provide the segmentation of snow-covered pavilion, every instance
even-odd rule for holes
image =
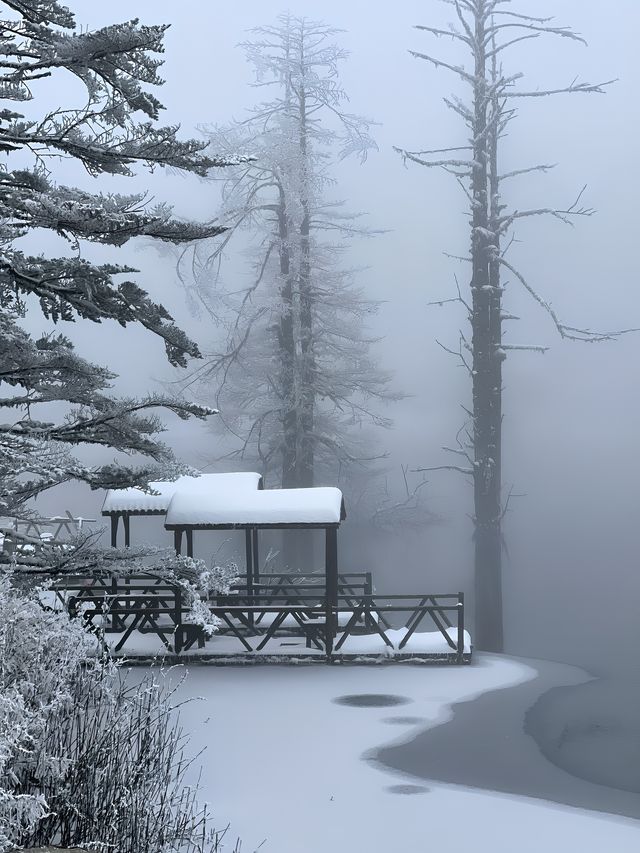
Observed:
[[[173,532],[176,553],[181,554],[186,541],[186,556],[194,556],[194,532],[244,530],[246,549],[246,576],[240,575],[229,594],[222,592],[208,596],[209,613],[220,621],[220,631],[208,641],[201,629],[196,630],[179,585],[153,577],[153,570],[121,580],[114,575],[107,589],[103,577],[75,577],[56,587],[60,600],[75,611],[78,599],[90,607],[83,609],[83,619],[103,618],[107,601],[109,618],[105,632],[120,634],[114,649],[117,653],[133,632],[156,635],[169,652],[178,655],[189,651],[197,640],[200,651],[211,644],[198,660],[225,661],[252,659],[284,659],[357,660],[361,658],[435,660],[464,664],[471,660],[471,640],[464,627],[464,593],[441,594],[421,593],[381,595],[374,591],[370,572],[338,574],[337,532],[346,515],[342,493],[338,488],[264,489],[259,473],[236,473],[183,477],[173,483],[153,483],[153,495],[138,489],[111,491],[106,496],[102,514],[112,518],[112,544],[116,544],[119,522],[123,518],[127,546],[130,540],[129,522],[132,515],[164,516],[164,529]],[[317,572],[270,573],[261,579],[258,555],[258,533],[271,530],[324,531],[325,549],[324,578]],[[435,624],[436,632],[426,633],[417,631],[427,617]]]
[[[193,531],[245,529],[247,561],[247,585],[249,593],[259,578],[258,531],[273,529],[325,529],[325,578],[327,599],[331,602],[337,601],[338,581],[337,531],[346,514],[342,492],[335,487],[315,487],[313,488],[256,490],[232,489],[225,493],[216,490],[198,494],[185,490],[176,490],[166,513],[165,528],[174,532],[175,551],[181,554],[183,537],[186,537],[187,556],[193,556]]]
[[[101,514],[111,519],[111,547],[117,547],[119,521],[122,519],[124,529],[125,547],[129,547],[131,543],[130,532],[130,520],[132,516],[165,516],[176,494],[195,504],[206,502],[210,495],[216,495],[223,500],[239,492],[245,493],[262,489],[263,483],[261,475],[254,472],[236,472],[232,473],[204,473],[197,476],[183,476],[171,482],[161,481],[149,483],[153,493],[146,492],[139,488],[120,489],[107,491]]]

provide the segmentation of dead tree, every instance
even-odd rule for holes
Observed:
[[[503,309],[503,271],[509,273],[548,314],[562,338],[590,342],[608,340],[629,330],[601,333],[564,324],[550,305],[506,257],[513,226],[523,218],[549,216],[570,224],[575,217],[592,215],[593,211],[581,205],[581,192],[574,204],[564,209],[508,210],[502,195],[503,183],[524,174],[547,171],[553,167],[543,164],[501,174],[499,165],[502,139],[516,114],[514,105],[519,99],[567,94],[602,93],[608,83],[591,84],[574,81],[557,89],[524,91],[520,87],[521,73],[505,73],[502,62],[504,52],[516,44],[548,35],[585,43],[583,39],[569,28],[553,26],[552,19],[527,16],[511,10],[512,0],[444,0],[457,19],[445,29],[421,25],[416,28],[434,36],[450,38],[470,58],[469,66],[412,50],[413,56],[451,72],[468,86],[470,96],[464,100],[457,97],[444,98],[446,105],[461,117],[470,134],[464,146],[413,152],[397,148],[405,160],[427,167],[444,169],[456,179],[468,199],[471,230],[471,247],[468,259],[471,266],[470,299],[461,292],[451,300],[466,306],[471,327],[471,341],[461,331],[461,343],[457,353],[472,379],[472,405],[467,423],[455,448],[444,448],[457,455],[461,463],[436,467],[460,472],[472,478],[474,493],[475,593],[476,604],[475,637],[478,648],[499,653],[503,648],[502,583],[502,522],[506,509],[502,496],[501,461],[502,429],[502,366],[509,350],[545,351],[545,347],[506,344],[503,338],[503,321],[514,318]]]

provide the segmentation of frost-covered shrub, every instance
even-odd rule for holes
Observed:
[[[51,751],[45,744],[46,730],[51,717],[63,713],[71,707],[76,684],[84,662],[91,657],[96,642],[78,624],[71,622],[65,614],[43,611],[35,596],[28,596],[11,586],[11,574],[1,574],[0,579],[0,850],[8,849],[17,842],[20,833],[33,827],[47,812],[47,806],[40,790],[25,790],[23,780],[35,773],[54,784],[63,769],[65,756]],[[85,674],[90,675],[95,662],[90,664]]]
[[[185,556],[172,554],[161,561],[158,571],[158,575],[177,584],[183,589],[185,601],[190,610],[186,615],[187,620],[202,627],[205,633],[210,637],[218,628],[221,620],[210,611],[207,603],[211,594],[229,595],[232,584],[238,580],[239,571],[236,563],[231,563],[226,566],[215,566],[208,568],[203,560]]]
[[[13,585],[11,573],[0,576],[0,853],[14,848],[44,845],[79,846],[120,853],[158,853],[169,850],[190,853],[219,850],[221,836],[211,829],[207,809],[197,805],[197,790],[185,784],[189,762],[183,753],[187,742],[180,729],[172,691],[150,677],[135,683],[125,681],[118,666],[95,655],[96,639],[82,628],[81,620],[71,620],[65,612],[43,611],[37,591]]]
[[[68,848],[75,846],[120,853],[157,853],[170,850],[185,853],[219,850],[221,836],[210,828],[208,808],[197,804],[197,789],[186,785],[185,776],[191,765],[184,752],[187,740],[181,731],[173,700],[175,690],[150,676],[137,683],[130,683],[116,671],[104,672],[100,679],[80,679],[77,683],[72,707],[53,715],[43,746],[47,751],[66,755],[69,759],[63,775],[52,784],[41,783],[50,812],[22,840],[28,847],[54,843]]]
[[[203,560],[175,554],[172,550],[153,546],[141,546],[121,549],[111,548],[105,549],[96,544],[96,533],[80,535],[71,541],[62,549],[46,545],[39,558],[53,577],[63,577],[67,575],[84,575],[125,578],[129,575],[146,574],[180,586],[188,609],[184,615],[185,621],[201,626],[208,636],[215,633],[221,622],[208,608],[209,596],[218,594],[227,595],[238,578],[239,570],[235,563],[230,563],[225,566],[213,565],[210,569]]]

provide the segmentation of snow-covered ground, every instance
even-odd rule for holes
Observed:
[[[483,656],[466,667],[395,664],[384,666],[342,666],[192,667],[180,690],[180,698],[202,697],[202,701],[187,704],[182,710],[183,727],[192,735],[192,748],[207,747],[203,756],[202,797],[213,805],[220,826],[231,824],[228,838],[241,837],[243,853],[321,853],[421,853],[435,847],[458,853],[469,850],[496,853],[562,853],[566,851],[632,853],[640,849],[640,822],[530,798],[429,781],[385,768],[372,757],[381,747],[412,741],[418,734],[452,719],[452,704],[471,701],[485,693],[526,683],[537,676],[537,667],[557,667],[558,679],[575,684],[587,679],[580,670],[554,664],[524,663],[503,657]],[[369,694],[396,697],[394,705],[354,705],[335,701],[346,696],[364,697]],[[527,754],[545,761],[528,743]]]
[[[398,654],[429,655],[456,655],[440,632],[415,632],[404,647],[400,649],[400,643],[406,634],[405,630],[387,629],[386,633],[393,647],[389,647],[379,634],[349,636],[337,654],[372,656],[386,660]],[[262,650],[256,649],[263,637],[259,635],[246,638],[252,648],[251,656],[288,659],[292,656],[313,659],[324,655],[323,650],[314,647],[308,648],[304,637],[293,634],[273,637]],[[224,657],[232,661],[237,656],[246,657],[248,652],[238,639],[229,635],[213,635],[201,650],[195,644],[185,655],[192,658],[212,656]],[[167,653],[157,635],[134,632],[117,655],[130,658],[162,656]],[[120,639],[120,634],[107,634],[106,638],[109,646],[113,649]],[[469,634],[464,632],[464,650],[466,654],[471,653],[471,639]],[[457,642],[457,632],[454,627],[446,630],[453,643]]]

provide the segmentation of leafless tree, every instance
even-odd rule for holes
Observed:
[[[471,231],[471,274],[469,299],[460,290],[452,300],[465,305],[471,327],[471,339],[461,331],[459,350],[455,350],[472,379],[472,404],[467,425],[461,431],[455,448],[444,448],[457,456],[455,464],[436,466],[469,475],[474,486],[476,643],[480,649],[499,652],[503,647],[502,584],[502,522],[507,506],[503,502],[501,481],[502,395],[502,364],[509,350],[545,351],[544,347],[506,343],[503,338],[503,321],[517,319],[503,309],[504,273],[508,273],[547,314],[563,339],[591,342],[610,340],[626,331],[598,332],[566,324],[507,257],[514,225],[523,219],[546,216],[571,224],[577,217],[590,216],[594,211],[582,205],[582,191],[574,203],[563,208],[508,209],[503,196],[503,184],[521,175],[547,172],[552,166],[541,164],[501,173],[499,162],[505,133],[516,115],[515,105],[523,99],[562,95],[603,93],[608,84],[577,81],[547,90],[521,88],[522,74],[504,71],[503,56],[515,45],[547,35],[584,43],[583,39],[569,28],[555,26],[553,19],[533,17],[513,10],[511,0],[444,0],[456,20],[446,29],[423,25],[416,28],[433,36],[448,38],[468,56],[468,65],[422,52],[412,52],[416,57],[456,75],[469,89],[469,98],[447,97],[444,103],[460,117],[470,134],[466,145],[421,151],[398,150],[405,160],[430,168],[443,168],[455,178],[468,200]]]

